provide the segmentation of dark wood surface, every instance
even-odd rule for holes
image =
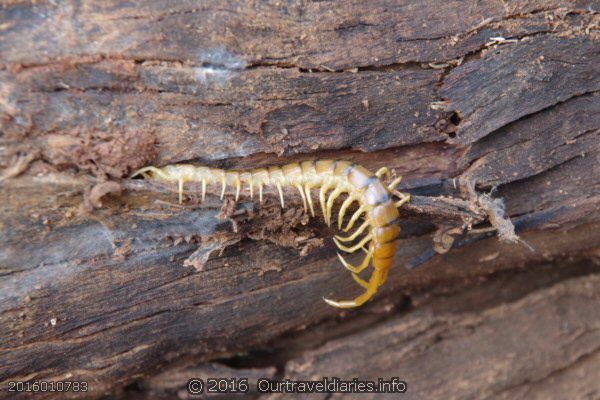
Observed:
[[[0,379],[3,391],[10,380],[89,380],[92,397],[184,398],[187,377],[208,375],[313,378],[335,373],[347,378],[392,375],[408,380],[408,398],[596,398],[600,392],[594,373],[599,367],[598,293],[600,205],[600,51],[598,1],[512,1],[498,2],[326,2],[269,4],[260,2],[145,2],[143,6],[121,2],[4,2],[0,9],[0,252]],[[229,168],[253,168],[315,158],[349,159],[373,170],[386,165],[405,177],[400,187],[414,198],[402,211],[402,240],[389,281],[373,301],[357,311],[339,311],[324,305],[323,296],[346,300],[361,292],[337,259],[331,238],[337,231],[305,215],[298,195],[287,191],[285,211],[271,192],[262,206],[248,199],[219,201],[215,187],[202,207],[197,204],[197,188],[189,186],[189,198],[179,207],[173,188],[126,178],[138,167],[189,161]],[[505,242],[513,225],[521,242]],[[64,398],[55,392],[35,398]],[[459,236],[465,224],[475,229]]]

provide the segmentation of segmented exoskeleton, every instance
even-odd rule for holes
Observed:
[[[386,280],[397,248],[400,232],[398,207],[409,201],[410,195],[394,190],[400,181],[401,177],[395,179],[386,187],[380,179],[385,175],[390,178],[389,168],[381,168],[374,174],[362,166],[339,160],[315,160],[288,164],[281,167],[273,167],[242,171],[227,170],[184,164],[170,165],[160,168],[149,166],[136,171],[133,176],[140,174],[147,178],[165,182],[174,182],[178,183],[179,202],[182,203],[184,182],[201,182],[202,197],[204,201],[207,185],[215,183],[221,185],[221,199],[228,185],[235,187],[235,196],[237,200],[243,187],[248,187],[251,198],[257,189],[262,203],[264,186],[272,185],[276,187],[280,196],[282,209],[284,206],[283,187],[290,186],[297,188],[303,200],[305,211],[309,210],[314,217],[314,211],[311,189],[319,188],[319,199],[325,221],[329,227],[331,223],[331,213],[334,202],[341,194],[348,193],[348,197],[341,206],[338,217],[338,229],[342,227],[345,212],[353,202],[357,201],[359,206],[344,229],[347,233],[364,213],[366,221],[353,233],[347,237],[336,236],[334,240],[338,248],[351,254],[363,248],[367,254],[360,266],[352,266],[338,253],[339,258],[344,266],[351,271],[354,280],[367,291],[351,301],[336,301],[324,299],[330,305],[342,308],[348,308],[360,306],[372,297]],[[367,282],[357,275],[369,266],[371,259],[374,271]],[[362,233],[366,234],[349,248],[341,243],[355,241]],[[398,196],[399,200],[394,202],[392,195]]]

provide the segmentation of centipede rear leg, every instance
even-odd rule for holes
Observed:
[[[331,306],[339,308],[353,308],[358,307],[362,305],[372,297],[376,293],[374,292],[368,291],[352,300],[340,301],[335,301],[330,299],[324,298],[324,301]]]
[[[339,308],[351,308],[358,307],[362,305],[370,299],[376,293],[379,286],[381,282],[381,277],[380,272],[376,270],[368,283],[357,276],[353,274],[353,279],[367,290],[362,294],[352,300],[348,300],[336,301],[330,299],[324,298],[325,302],[330,305]]]
[[[368,282],[367,282],[358,276],[357,274],[353,273],[352,276],[355,281],[356,282],[361,286],[366,289],[370,288],[369,287],[369,286]]]

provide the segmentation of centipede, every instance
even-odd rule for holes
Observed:
[[[348,194],[339,210],[337,221],[338,229],[349,233],[361,217],[365,221],[348,236],[335,235],[333,239],[338,249],[346,253],[354,253],[362,249],[366,254],[360,265],[350,265],[338,251],[338,257],[344,267],[350,271],[354,280],[366,291],[352,300],[337,301],[323,298],[326,303],[334,307],[343,308],[359,307],[372,298],[386,281],[399,244],[400,230],[398,209],[410,200],[410,194],[395,190],[403,177],[392,178],[389,168],[383,167],[374,173],[362,166],[348,161],[324,159],[248,170],[228,170],[188,164],[174,164],[161,167],[147,166],[136,171],[131,177],[139,176],[160,182],[177,184],[180,205],[183,200],[185,183],[192,182],[201,185],[201,201],[205,200],[207,186],[216,184],[221,186],[220,199],[224,197],[229,186],[235,190],[235,200],[239,199],[242,190],[248,190],[251,199],[258,191],[259,201],[263,203],[263,188],[270,186],[276,188],[279,195],[281,207],[285,207],[283,188],[292,187],[297,189],[302,199],[305,212],[315,216],[314,204],[311,193],[313,189],[318,190],[318,197],[325,223],[331,227],[333,204],[341,195]],[[342,230],[346,211],[356,202],[358,207]],[[363,279],[358,275],[370,265],[374,268],[368,280]]]

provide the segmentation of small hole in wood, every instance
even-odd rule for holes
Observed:
[[[459,113],[454,112],[450,117],[450,121],[456,126],[459,125],[462,119],[461,118],[458,114]]]

